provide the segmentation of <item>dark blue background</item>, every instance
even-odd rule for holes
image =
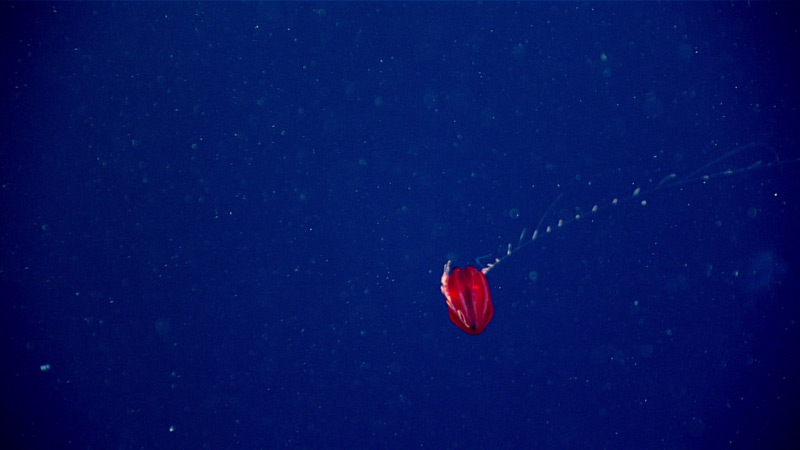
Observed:
[[[546,223],[653,185],[672,172],[684,178],[727,152],[741,150],[698,175],[798,157],[798,8],[791,4],[739,4],[286,3],[2,4],[1,231],[3,440],[18,448],[661,448],[780,447],[798,437],[798,246],[799,164],[787,163],[648,193],[646,207],[631,199],[547,236],[490,273],[496,316],[483,335],[469,337],[450,323],[439,286],[442,264],[450,257],[460,266],[503,247],[537,222],[557,194],[563,194]]]

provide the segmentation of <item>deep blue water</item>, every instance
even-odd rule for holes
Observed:
[[[1,187],[2,423],[5,448],[145,449],[178,448],[387,448],[398,449],[521,448],[782,448],[797,440],[800,367],[797,362],[800,189],[798,87],[798,6],[760,3],[564,3],[286,3],[2,4]],[[460,265],[502,250],[542,218],[550,225],[616,197],[624,201],[545,236],[490,273],[496,316],[484,333],[470,337],[450,323],[438,283],[447,258]],[[698,182],[698,176],[747,167],[761,159],[772,166]],[[651,188],[672,172],[687,183],[655,191]],[[646,195],[630,199],[636,186]]]

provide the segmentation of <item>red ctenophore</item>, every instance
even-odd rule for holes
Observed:
[[[450,318],[453,323],[467,333],[473,335],[480,334],[490,322],[493,316],[493,307],[487,279],[483,272],[472,266],[451,269],[451,263],[449,260],[444,267],[444,272],[441,279],[441,292],[445,295]]]

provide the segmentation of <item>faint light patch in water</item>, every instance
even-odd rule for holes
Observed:
[[[788,271],[788,266],[786,262],[772,250],[763,250],[755,255],[749,262],[747,270],[745,273],[745,286],[749,293],[763,293],[781,284],[784,277]]]
[[[155,323],[155,330],[159,335],[164,336],[170,333],[171,329],[170,322],[167,318],[162,317],[157,319]]]

